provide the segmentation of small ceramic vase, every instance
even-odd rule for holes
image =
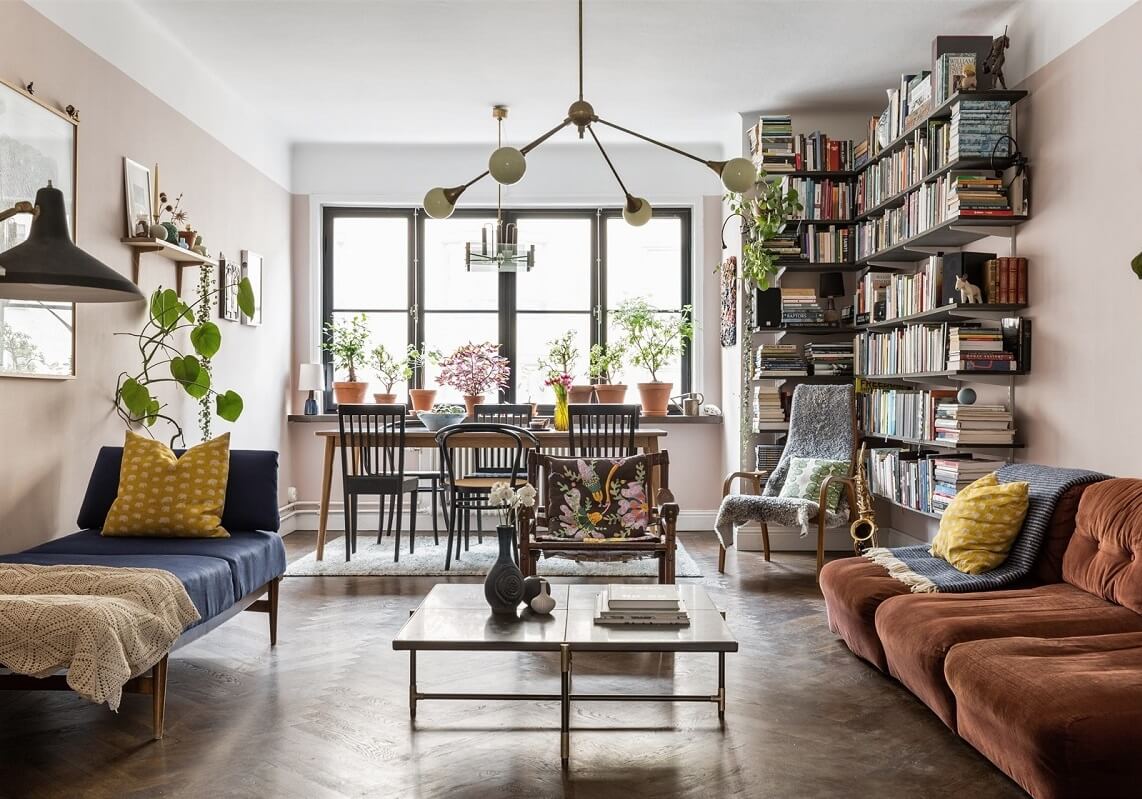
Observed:
[[[547,615],[551,613],[557,603],[550,594],[550,585],[547,581],[543,581],[540,587],[540,593],[531,600],[530,606],[533,612],[540,615]]]
[[[524,577],[524,588],[522,600],[524,604],[529,605],[532,599],[539,595],[542,584],[547,582],[544,578],[536,576]]]

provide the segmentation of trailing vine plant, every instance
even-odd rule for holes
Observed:
[[[215,284],[214,270],[208,267],[200,267],[199,272],[198,295],[199,300],[194,319],[199,326],[210,321],[211,309],[214,305],[208,300],[213,296]],[[199,409],[198,418],[201,440],[205,442],[212,438],[212,424],[213,414],[208,393],[199,398]],[[212,381],[213,375],[212,371],[211,358],[203,356],[200,361],[200,366],[206,373],[208,380]]]
[[[740,214],[743,220],[744,241],[742,251],[741,277],[744,281],[752,283],[762,290],[768,289],[778,270],[777,262],[778,256],[769,248],[769,241],[783,233],[790,218],[794,218],[803,208],[796,189],[784,187],[781,176],[771,176],[763,170],[759,170],[753,191],[745,194],[731,193],[724,196],[733,213]]]

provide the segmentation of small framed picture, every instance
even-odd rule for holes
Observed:
[[[152,211],[153,207],[151,173],[149,168],[124,157],[124,166],[127,232],[127,237],[146,237],[150,235],[150,228],[153,223]]]
[[[223,254],[219,254],[218,259],[219,264],[220,308],[220,317],[224,320],[235,322],[241,322],[241,315],[238,303],[238,284],[241,278],[241,265],[236,262],[228,261]]]
[[[248,250],[241,250],[241,277],[249,279],[253,290],[255,306],[254,315],[248,316],[243,312],[241,315],[242,324],[254,326],[260,325],[262,321],[262,293],[263,259],[260,255]]]

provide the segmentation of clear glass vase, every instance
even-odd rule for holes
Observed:
[[[569,416],[568,399],[566,391],[560,391],[557,389],[555,393],[555,400],[553,420],[553,428],[558,431],[567,431],[569,428]]]

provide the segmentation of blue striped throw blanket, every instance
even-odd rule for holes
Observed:
[[[884,567],[892,577],[910,586],[912,592],[977,592],[1001,589],[1027,576],[1043,545],[1055,507],[1060,497],[1073,486],[1105,480],[1108,475],[1082,469],[1068,469],[1032,464],[1008,464],[998,469],[997,476],[1001,483],[1025,481],[1029,483],[1029,506],[1020,534],[1016,539],[1006,560],[994,570],[976,575],[966,574],[957,570],[946,561],[930,554],[930,544],[893,548],[873,548],[864,553],[865,557]]]

